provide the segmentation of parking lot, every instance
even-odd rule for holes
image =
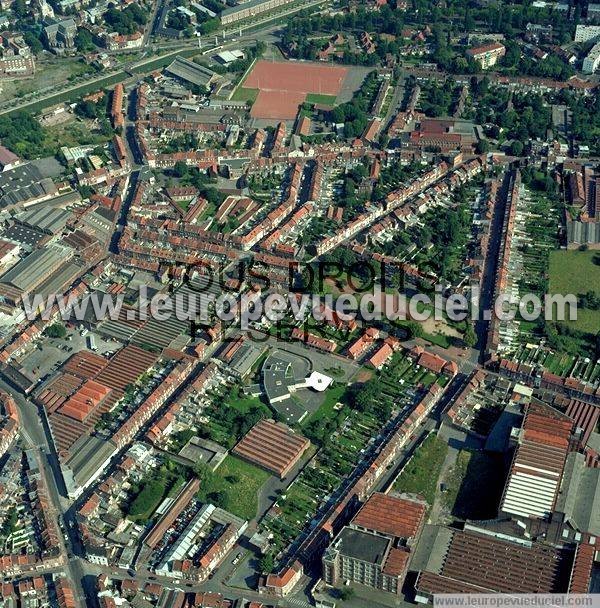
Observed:
[[[82,336],[81,331],[76,328],[67,328],[67,334],[65,338],[52,338],[45,336],[37,340],[35,348],[30,352],[19,362],[19,366],[36,380],[44,379],[55,371],[70,357],[75,353],[82,351],[89,350],[91,332]],[[114,353],[122,347],[120,343],[102,339],[99,335],[94,335],[96,350],[98,354]]]

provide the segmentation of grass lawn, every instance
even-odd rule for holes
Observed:
[[[438,479],[448,450],[447,444],[432,433],[422,443],[417,449],[396,480],[393,487],[394,491],[421,494],[431,508],[434,503]]]
[[[256,516],[258,505],[257,496],[259,490],[271,475],[267,472],[234,456],[228,455],[215,473],[221,478],[222,485],[221,489],[227,494],[226,509],[236,515],[245,519],[250,520]]]
[[[185,482],[184,478],[175,470],[169,470],[164,467],[153,471],[151,475],[144,478],[137,488],[137,492],[130,504],[125,506],[125,510],[128,516],[132,521],[144,523],[149,520],[156,509],[165,497],[175,495]]]
[[[243,414],[251,410],[252,408],[257,407],[264,411],[271,417],[271,411],[266,404],[262,402],[260,398],[256,397],[246,397],[242,395],[232,400],[228,400],[228,405],[234,408]]]
[[[442,334],[436,334],[423,332],[422,338],[433,344],[443,348],[449,348],[453,343],[452,338],[446,335]]]
[[[10,86],[4,87],[0,94],[0,100],[3,101],[13,98],[18,97],[37,91],[58,85],[62,83],[66,84],[74,77],[95,71],[88,64],[76,58],[60,57],[49,57],[38,61],[36,73],[33,77],[12,82]]]
[[[89,123],[80,119],[76,119],[59,125],[44,128],[44,142],[36,156],[53,155],[63,146],[70,147],[85,145],[96,145],[101,146],[111,139],[111,136],[102,135],[99,131],[91,131]]]
[[[259,89],[246,88],[242,86],[239,86],[232,95],[231,100],[236,101],[249,101],[253,103],[256,99],[259,93]]]
[[[566,251],[562,250],[550,252],[550,272],[549,290],[551,294],[582,294],[592,290],[600,295],[600,265],[594,262],[600,255],[599,251]],[[600,326],[600,310],[591,310],[578,307],[577,321],[565,321],[570,325],[579,330],[595,334]]]
[[[334,106],[336,101],[337,96],[333,95],[314,93],[308,93],[305,100],[307,103]]]

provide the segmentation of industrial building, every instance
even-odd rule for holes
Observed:
[[[375,493],[367,501],[348,526],[344,527],[332,544],[326,551],[322,560],[324,581],[329,585],[336,586],[347,581],[395,594],[400,594],[411,556],[411,549],[419,537],[425,518],[427,506],[424,502],[400,496]]]
[[[116,445],[111,441],[107,441],[95,436],[85,436],[80,438],[72,448],[68,459],[60,465],[69,498],[77,499],[89,485],[99,478],[117,451]]]
[[[74,251],[69,248],[56,245],[51,245],[35,251],[18,263],[0,278],[0,283],[11,286],[20,291],[25,293],[34,290],[41,284],[52,274],[73,257]]]
[[[277,474],[282,480],[300,459],[310,445],[309,440],[297,434],[284,424],[269,420],[261,420],[239,441],[232,451],[236,455],[271,472]]]
[[[573,420],[543,403],[533,403],[528,406],[521,428],[516,437],[518,444],[516,449],[501,505],[501,511],[514,516],[538,519],[548,518],[553,512],[560,486],[574,426]]]
[[[178,55],[175,60],[165,69],[167,73],[184,81],[190,84],[201,87],[208,87],[219,77],[216,73],[205,67],[188,60]]]
[[[555,510],[560,513],[564,513],[565,519],[575,530],[587,532],[595,536],[600,536],[600,469],[587,466],[584,454],[574,452],[568,455],[563,477],[562,490],[557,501]]]
[[[292,2],[294,0],[251,0],[226,9],[222,11],[220,16],[222,25],[226,25],[240,21],[274,9]]]
[[[63,209],[48,207],[46,202],[44,205],[17,213],[14,217],[15,221],[30,228],[39,230],[45,234],[54,235],[58,234],[63,230],[72,214],[68,211]]]
[[[0,173],[0,208],[10,208],[27,203],[31,203],[40,202],[50,198],[57,192],[56,187],[50,178],[44,177],[38,168],[32,164],[23,164]]]
[[[523,538],[506,530],[493,530],[465,524],[464,529],[459,530],[438,526],[427,526],[415,555],[410,569],[419,571],[415,586],[417,603],[426,603],[430,601],[435,593],[551,593],[566,592],[575,569],[573,549],[552,546]]]

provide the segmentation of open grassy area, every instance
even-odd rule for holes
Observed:
[[[600,252],[594,251],[563,251],[551,251],[550,258],[550,275],[549,290],[550,294],[572,294],[577,295],[593,291],[600,296],[600,264],[594,260],[600,259]],[[577,321],[565,321],[576,329],[596,334],[600,325],[600,310],[594,310],[578,307]]]
[[[165,497],[175,495],[185,482],[184,478],[181,473],[178,466],[170,464],[153,471],[150,475],[142,480],[134,489],[134,497],[126,507],[125,510],[129,518],[133,521],[143,523],[147,522]]]
[[[44,146],[49,150],[57,151],[61,147],[65,146],[70,147],[85,145],[102,145],[111,139],[110,135],[102,135],[98,130],[92,131],[90,128],[90,121],[85,121],[80,119],[76,119],[66,123],[54,126],[44,128],[45,136]]]
[[[258,504],[257,498],[258,492],[262,486],[270,476],[269,473],[234,456],[228,455],[216,471],[220,480],[220,490],[224,491],[226,495],[225,508],[240,517],[250,520],[256,516]]]
[[[432,433],[423,442],[417,449],[396,480],[393,487],[394,491],[420,494],[431,508],[434,502],[437,484],[448,449],[447,444]]]
[[[254,408],[259,408],[264,411],[267,417],[271,415],[271,411],[267,405],[261,401],[260,397],[246,397],[241,394],[237,397],[228,401],[228,405],[234,408],[242,414],[246,413]]]
[[[179,208],[184,212],[186,212],[189,210],[191,202],[191,198],[190,200],[177,201],[176,203]]]
[[[314,93],[308,93],[305,100],[307,103],[324,105],[333,106],[335,105],[337,96],[333,95]]]
[[[46,57],[38,63],[36,73],[32,78],[14,81],[10,86],[3,87],[0,93],[0,101],[4,101],[15,98],[21,97],[24,95],[52,87],[62,83],[66,83],[78,76],[95,71],[89,65],[79,59],[64,57],[60,58],[52,56],[53,57]]]
[[[234,92],[230,100],[237,101],[243,101],[250,102],[254,103],[260,90],[256,89],[246,88],[242,86],[238,86],[238,88]]]

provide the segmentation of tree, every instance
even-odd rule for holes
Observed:
[[[26,17],[29,11],[25,0],[15,0],[12,5],[12,9],[15,15],[18,19],[22,19]]]
[[[174,175],[179,178],[182,178],[188,174],[188,168],[185,162],[183,161],[177,161],[174,166],[173,171],[173,175]]]
[[[518,140],[514,140],[511,144],[510,149],[510,154],[513,156],[518,157],[522,155],[524,146],[522,142]]]
[[[466,329],[463,336],[463,342],[467,347],[472,348],[476,345],[477,341],[477,337],[473,327],[472,323],[468,322]]]
[[[217,490],[210,493],[207,497],[208,501],[217,507],[222,508],[227,507],[228,497],[227,493],[223,490]]]
[[[4,116],[0,118],[0,138],[2,144],[18,155],[28,158],[33,158],[38,156],[44,152],[44,146],[45,134],[43,129],[37,120],[30,114],[23,111],[13,113],[10,117]]]
[[[45,331],[46,335],[51,338],[60,338],[64,339],[67,335],[67,331],[65,327],[59,323],[55,323],[47,328]]]
[[[476,145],[476,150],[477,154],[486,154],[489,150],[489,143],[485,140],[479,140]]]
[[[92,119],[96,117],[97,113],[97,107],[95,103],[89,100],[87,101],[81,101],[76,105],[75,109],[75,113],[85,118]]]
[[[263,555],[259,563],[259,568],[262,573],[271,573],[273,570],[275,565],[273,555],[269,553]]]
[[[84,53],[89,51],[93,51],[95,47],[91,33],[85,28],[80,28],[77,33],[75,39],[75,44],[78,51]]]
[[[32,53],[36,55],[43,51],[43,46],[39,38],[31,31],[27,31],[24,35],[24,41],[30,48]]]
[[[409,321],[403,325],[403,329],[407,332],[407,339],[413,339],[417,338],[422,337],[423,333],[423,329],[421,324],[415,321]]]

